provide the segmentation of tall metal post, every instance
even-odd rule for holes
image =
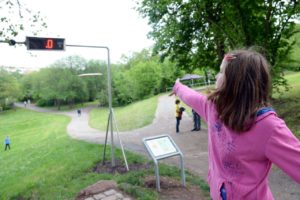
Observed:
[[[113,121],[112,114],[113,116],[112,105],[112,84],[111,75],[110,58],[110,52],[108,47],[106,47],[108,54],[107,52],[108,60],[107,70],[108,76],[108,90],[109,108],[109,118],[108,122],[110,126],[111,140],[111,151],[112,167],[115,167],[115,152],[114,143],[113,126]]]
[[[108,129],[110,129],[111,137],[111,156],[112,162],[111,160],[112,166],[113,167],[117,166],[116,165],[115,158],[115,146],[114,142],[113,125],[113,117],[112,98],[112,80],[111,75],[110,56],[110,51],[108,47],[104,46],[96,46],[78,45],[65,45],[67,46],[74,47],[78,47],[97,48],[103,48],[107,50],[107,73],[108,78],[107,82],[108,88],[108,92],[109,110],[109,114],[107,128],[106,132],[108,132]],[[103,164],[105,161],[105,153],[104,151],[103,160]],[[106,136],[105,141],[105,148],[106,146],[107,138],[107,134]],[[121,144],[122,151],[124,155],[124,150]],[[125,162],[127,162],[126,159],[125,155],[124,158]]]

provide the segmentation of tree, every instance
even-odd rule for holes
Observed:
[[[0,22],[0,39],[3,40],[7,40],[12,39],[12,38],[17,36],[20,32],[22,32],[26,30],[31,32],[35,34],[39,32],[42,28],[46,28],[47,26],[40,14],[40,12],[36,13],[27,8],[23,5],[21,0],[1,0],[0,3],[0,9],[1,13]]]
[[[31,98],[36,101],[40,106],[51,105],[49,106],[56,105],[59,110],[61,105],[69,104],[71,106],[75,103],[82,103],[86,101],[94,101],[96,98],[101,99],[101,104],[107,105],[107,65],[105,62],[97,60],[90,60],[88,61],[79,56],[69,56],[56,61],[47,68],[43,68],[37,72],[24,75],[21,80],[23,93],[23,98]],[[97,76],[79,77],[80,74],[89,73],[98,73],[102,73],[101,77]]]
[[[107,66],[106,62],[101,61],[97,60],[90,60],[88,61],[82,57],[77,55],[72,55],[74,56],[69,56],[61,59],[57,61],[49,67],[55,67],[68,69],[72,72],[74,76],[78,76],[79,74],[90,73],[102,73],[101,79],[99,76],[93,77],[84,77],[80,78],[86,83],[87,87],[87,99],[90,101],[94,100],[97,98],[101,99],[101,104],[107,105]],[[101,91],[104,90],[106,91]]]
[[[85,82],[81,78],[73,74],[70,68],[64,68],[53,67],[49,68],[44,68],[37,72],[37,76],[35,76],[36,80],[33,81],[34,85],[33,88],[35,92],[37,99],[39,105],[56,105],[59,110],[61,105],[68,104],[71,106],[76,102],[83,102],[87,100],[87,91]]]
[[[0,72],[0,104],[1,110],[3,109],[7,109],[10,105],[11,104],[21,95],[20,86],[17,81],[15,77],[10,73],[6,71],[1,69]]]
[[[164,62],[160,62],[158,56],[153,56],[149,50],[143,50],[138,53],[134,53],[132,56],[125,59],[124,60],[126,64],[118,66],[113,68],[113,88],[114,104],[120,105],[124,105],[159,93],[160,92],[165,92],[167,88],[174,84],[174,81],[184,73],[166,58]]]
[[[157,62],[161,69],[161,73],[160,77],[161,79],[160,81],[159,92],[165,92],[171,89],[170,87],[173,85],[176,79],[182,77],[185,73],[186,72],[180,69],[181,68],[176,67],[176,65],[168,59],[165,59],[163,63],[159,63],[159,59],[160,58],[156,57]]]
[[[22,76],[20,80],[21,87],[22,93],[23,98],[26,99],[31,99],[36,98],[34,94],[34,81],[36,80],[35,77],[37,73],[38,72],[33,72]]]
[[[77,71],[78,72],[85,69],[87,65],[87,63],[86,59],[78,55],[71,55],[73,56],[69,56],[56,61],[49,67],[53,67],[68,68],[75,72]]]
[[[87,84],[88,96],[88,100],[91,101],[95,100],[96,98],[100,100],[100,104],[103,105],[108,105],[108,101],[107,80],[107,63],[103,61],[95,60],[89,60],[87,63],[85,69],[79,72],[82,73],[102,73],[101,77],[98,76],[82,77],[86,83]]]
[[[143,0],[138,6],[137,10],[145,17],[149,20],[152,30],[149,34],[155,41],[154,52],[160,54],[162,59],[168,56],[184,69],[191,70],[195,68],[209,67],[217,70],[225,52],[232,49],[254,46],[266,56],[272,66],[273,82],[275,86],[285,84],[281,74],[282,70],[282,63],[290,52],[292,44],[287,41],[295,32],[293,19],[299,18],[300,8],[298,0],[197,0]]]

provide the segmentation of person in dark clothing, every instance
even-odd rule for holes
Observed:
[[[78,116],[81,116],[81,109],[78,109],[77,112]]]
[[[192,109],[192,110],[193,115],[194,127],[191,131],[200,131],[201,129],[201,119],[198,113]]]

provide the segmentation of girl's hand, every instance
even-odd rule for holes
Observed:
[[[171,91],[173,92],[168,95],[171,96],[175,94],[176,96],[175,92]]]
[[[173,90],[171,94],[169,94],[169,96],[176,95],[174,91]],[[180,79],[178,77],[175,82],[175,84],[178,82],[180,82]]]

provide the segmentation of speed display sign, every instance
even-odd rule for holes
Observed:
[[[59,51],[61,50],[65,50],[65,39],[63,38],[52,38],[34,37],[26,37],[26,41],[25,43],[27,47],[27,50],[55,50]]]

